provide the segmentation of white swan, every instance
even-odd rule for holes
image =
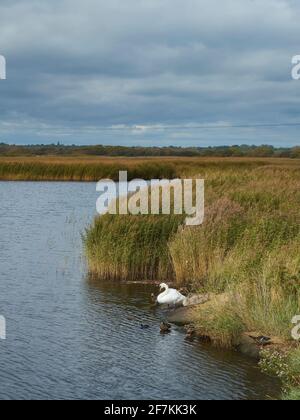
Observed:
[[[160,304],[174,305],[178,304],[183,303],[186,298],[180,292],[175,289],[170,289],[168,285],[164,283],[163,283],[159,286],[161,290],[165,289],[165,291],[158,296],[157,299],[157,303]]]

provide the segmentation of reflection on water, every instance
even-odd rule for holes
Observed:
[[[182,329],[174,327],[170,335],[159,334],[159,321],[165,315],[152,306],[149,299],[150,293],[157,290],[150,285],[122,284],[95,281],[87,276],[82,251],[80,234],[92,219],[95,212],[96,193],[94,184],[60,183],[0,183],[1,216],[0,235],[0,313],[7,317],[7,341],[0,343],[0,398],[44,398],[157,399],[254,399],[277,396],[279,391],[277,382],[261,374],[250,360],[232,352],[221,352],[208,346],[186,341]],[[149,329],[141,330],[140,323],[150,325]]]

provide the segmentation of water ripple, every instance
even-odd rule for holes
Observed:
[[[220,352],[210,347],[186,341],[182,329],[174,327],[171,335],[160,335],[159,324],[164,314],[152,308],[149,299],[152,288],[146,285],[130,285],[93,281],[87,277],[83,260],[80,234],[93,218],[96,198],[95,186],[91,184],[51,183],[0,183],[1,220],[0,229],[0,314],[7,316],[8,340],[0,343],[0,399],[9,399],[228,399],[262,399],[267,395],[276,396],[278,392],[278,383],[261,374],[248,359],[231,352]],[[140,323],[149,324],[149,329],[141,330]]]

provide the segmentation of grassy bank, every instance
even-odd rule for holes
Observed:
[[[168,250],[168,243],[170,239],[178,230],[178,229],[184,218],[175,216],[133,216],[129,218],[122,216],[113,216],[108,214],[96,219],[92,227],[86,232],[85,241],[86,251],[89,267],[92,273],[104,279],[125,280],[163,280],[174,281],[174,273],[170,256]]]
[[[85,156],[78,158],[50,157],[42,158],[0,158],[0,180],[40,181],[85,181],[96,182],[104,178],[109,178],[114,180],[118,180],[120,170],[127,171],[129,179],[140,178],[146,179],[159,178],[173,178],[177,176],[176,165],[172,162],[163,162],[147,159],[90,158]]]
[[[193,291],[213,293],[227,298],[207,306],[205,310],[198,309],[195,313],[195,325],[199,332],[212,338],[216,345],[231,346],[240,333],[254,331],[262,335],[276,337],[284,343],[285,348],[294,352],[295,342],[291,341],[292,318],[300,312],[300,162],[287,160],[276,163],[272,160],[237,161],[233,160],[194,161],[189,165],[181,161],[180,165],[173,164],[182,176],[197,176],[206,178],[206,216],[204,226],[189,228],[179,228],[180,220],[171,223],[163,217],[126,217],[116,221],[106,217],[98,219],[88,234],[86,242],[91,270],[106,278],[128,278],[131,271],[134,279],[152,278],[158,280],[173,280],[178,287],[187,286]],[[286,398],[299,395],[298,381],[293,379],[285,388],[290,388]],[[287,351],[288,366],[296,366],[289,361],[296,359]],[[297,379],[299,376],[295,367],[291,367]]]
[[[255,168],[270,164],[271,161],[275,166],[283,164],[288,161],[290,165],[297,165],[297,160],[294,161],[285,159],[267,159],[259,158],[255,159],[243,158],[230,159],[212,158],[152,157],[137,157],[133,158],[119,157],[99,157],[83,155],[81,156],[44,156],[28,157],[24,156],[14,157],[6,157],[0,155],[0,180],[39,181],[87,181],[96,182],[104,178],[109,178],[114,180],[118,180],[118,175],[120,170],[127,171],[129,179],[140,178],[144,179],[165,178],[169,179],[184,176],[196,175],[200,168],[204,171],[209,168],[214,169],[224,169],[225,171],[243,168]]]
[[[300,400],[300,347],[287,351],[276,351],[264,350],[261,355],[260,367],[267,374],[279,377],[281,379],[283,387],[283,400]]]

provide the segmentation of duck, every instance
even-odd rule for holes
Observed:
[[[262,346],[266,346],[270,344],[271,344],[272,340],[270,337],[263,336],[259,336],[257,337],[249,335],[251,336],[249,337],[256,341],[257,344]]]
[[[162,334],[170,333],[171,331],[171,325],[168,323],[164,321],[162,322],[161,322],[160,326],[160,330]]]
[[[182,303],[185,301],[186,297],[180,293],[180,292],[175,289],[171,289],[167,284],[163,283],[161,284],[160,285],[160,290],[164,290],[157,298],[157,303],[161,305],[165,304],[166,305],[174,305],[174,306]]]
[[[157,299],[154,293],[151,293],[151,295],[150,299],[152,304],[157,304]]]
[[[186,334],[186,338],[192,340],[194,337],[196,333],[195,328],[193,325],[189,325],[185,327]]]

